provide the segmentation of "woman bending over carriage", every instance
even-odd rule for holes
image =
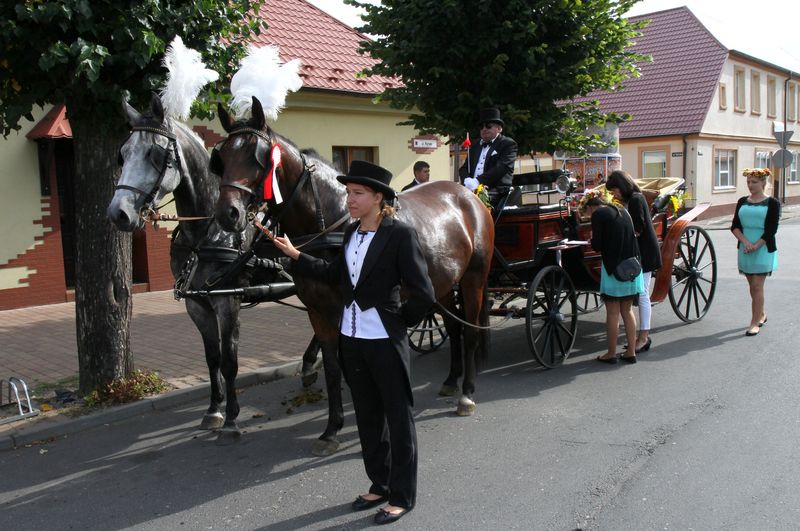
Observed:
[[[644,288],[640,293],[638,298],[639,330],[637,338],[635,352],[648,351],[652,343],[650,336],[652,307],[650,300],[650,282],[653,272],[661,267],[662,260],[659,243],[656,235],[647,201],[638,186],[628,172],[617,170],[609,175],[606,184],[606,188],[614,198],[624,204],[633,222],[634,230],[640,254]]]
[[[294,261],[298,269],[339,286],[344,298],[339,337],[340,360],[346,380],[351,389],[364,464],[371,486],[366,494],[359,495],[352,504],[353,510],[365,510],[389,501],[374,517],[375,524],[386,524],[397,520],[414,507],[416,496],[417,470],[417,441],[412,409],[413,399],[410,382],[409,355],[406,328],[418,323],[434,303],[434,293],[416,232],[412,227],[392,218],[394,211],[387,203],[396,196],[389,184],[393,175],[381,167],[362,161],[353,161],[347,174],[336,178],[346,186],[348,211],[356,221],[345,230],[343,252],[331,263],[299,252],[287,238],[275,238],[276,246]],[[408,299],[401,304],[400,295],[401,285]]]
[[[628,343],[626,351],[622,358],[626,362],[635,363],[636,322],[631,303],[645,289],[641,269],[631,280],[619,280],[615,275],[618,271],[618,267],[627,259],[638,256],[639,252],[632,221],[626,210],[609,203],[603,194],[591,190],[582,198],[578,208],[581,216],[590,216],[592,228],[592,248],[601,253],[601,271],[600,292],[606,307],[607,342],[608,349],[607,353],[596,358],[600,362],[613,364],[618,362],[617,346],[619,319],[622,318]]]

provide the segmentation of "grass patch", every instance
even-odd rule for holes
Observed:
[[[72,390],[76,390],[79,385],[79,376],[76,372],[73,376],[62,379],[55,382],[41,382],[37,381],[30,387],[31,397],[43,398],[57,390],[65,389]]]
[[[145,397],[168,390],[170,386],[157,372],[136,370],[127,377],[117,379],[108,384],[105,388],[94,391],[84,397],[84,404],[89,407],[105,406],[126,403],[140,400]]]

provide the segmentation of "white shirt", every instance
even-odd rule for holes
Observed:
[[[343,309],[340,332],[345,336],[366,339],[383,339],[389,337],[377,311],[374,307],[362,312],[355,300]],[[352,234],[345,251],[345,257],[347,264],[348,272],[352,286],[355,287],[358,282],[365,256],[376,231],[357,231]]]
[[[486,158],[491,150],[491,144],[497,137],[499,134],[487,143],[483,144],[482,149],[475,167],[474,177],[476,178],[483,174]]]

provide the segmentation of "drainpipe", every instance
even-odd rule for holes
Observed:
[[[683,140],[683,177],[685,184],[687,180],[687,176],[688,158],[689,157],[688,150],[688,144],[687,140],[688,134],[684,134],[682,138]]]
[[[789,71],[788,76],[784,83],[784,101],[783,124],[783,130],[787,132],[788,95],[788,87],[789,83],[793,78],[793,72]],[[780,195],[781,203],[786,204],[786,167],[785,165],[781,167]],[[798,109],[796,107],[795,112],[795,118],[797,118]],[[786,148],[788,150],[788,142]]]

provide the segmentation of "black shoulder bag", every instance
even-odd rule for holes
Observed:
[[[635,256],[622,260],[616,267],[613,273],[614,277],[618,280],[624,282],[632,281],[634,279],[641,273],[642,269],[639,259]],[[622,209],[627,215],[632,227],[633,226],[633,222],[626,210]]]

